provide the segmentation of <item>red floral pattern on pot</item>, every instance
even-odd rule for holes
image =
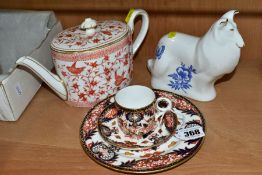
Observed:
[[[74,106],[83,107],[90,107],[94,105],[94,104],[110,95],[114,94],[120,89],[130,84],[131,78],[131,72],[133,68],[133,62],[132,55],[130,51],[131,43],[128,37],[122,41],[103,49],[103,53],[101,50],[92,51],[92,54],[98,56],[93,59],[87,56],[85,60],[83,55],[87,54],[89,53],[78,53],[79,58],[80,57],[84,59],[74,59],[74,53],[70,54],[64,54],[53,51],[53,57],[57,72],[67,86],[68,96],[67,103]],[[63,56],[68,56],[68,58]]]

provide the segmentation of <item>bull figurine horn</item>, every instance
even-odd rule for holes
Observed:
[[[235,10],[231,10],[229,11],[222,16],[221,18],[229,19],[229,20],[233,21],[233,19],[234,15],[239,13],[239,11]]]

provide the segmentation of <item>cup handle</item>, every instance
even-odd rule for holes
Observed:
[[[160,122],[158,123],[162,124],[163,120],[163,118],[166,112],[171,111],[169,112],[175,113],[174,109],[173,108],[172,101],[170,99],[163,97],[159,97],[161,98],[157,98],[156,103],[156,108],[158,113],[160,113],[160,117],[159,115],[158,118],[161,117]],[[184,123],[184,119],[180,117],[177,114],[177,118],[181,124],[182,127]],[[160,102],[163,101],[163,103],[167,103],[165,105],[165,107],[161,107]]]
[[[127,23],[130,28],[132,33],[133,33],[134,29],[134,21],[136,17],[141,15],[142,17],[142,25],[139,33],[137,37],[133,43],[133,55],[135,54],[137,50],[140,46],[145,37],[148,30],[149,24],[149,18],[147,12],[141,9],[135,9],[132,13],[130,17],[130,18]]]
[[[159,115],[158,118],[161,117],[160,120],[160,122],[158,123],[162,124],[163,116],[164,116],[166,112],[170,111],[173,112],[172,109],[172,103],[170,99],[163,97],[159,97],[158,99],[157,97],[156,104],[156,108],[158,113],[160,113],[160,117]],[[162,101],[162,105],[161,103]]]

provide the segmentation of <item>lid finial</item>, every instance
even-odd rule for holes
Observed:
[[[80,29],[82,29],[86,31],[86,35],[88,36],[92,36],[94,35],[96,30],[95,29],[97,25],[96,20],[95,20],[91,18],[86,18],[84,22],[80,25]]]

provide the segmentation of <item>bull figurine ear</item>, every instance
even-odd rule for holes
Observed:
[[[228,19],[224,20],[226,21],[222,21],[221,20],[220,25],[222,25],[226,26],[228,22]]]
[[[221,18],[228,19],[228,20],[233,21],[234,15],[239,13],[239,11],[235,10],[231,10],[229,11],[222,16]]]

